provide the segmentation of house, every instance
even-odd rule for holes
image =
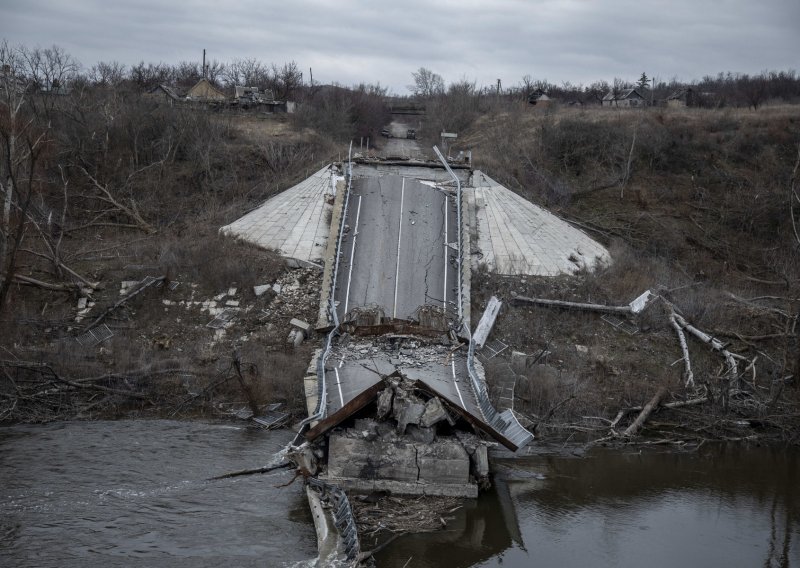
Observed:
[[[185,97],[181,95],[172,87],[160,84],[146,92],[146,97],[150,98],[158,102],[172,105],[185,99]]]
[[[666,98],[667,107],[674,108],[691,107],[699,105],[699,95],[691,88],[686,88],[675,92]]]
[[[539,105],[544,106],[548,105],[554,101],[551,98],[541,90],[536,91],[528,95],[528,103],[532,105]]]
[[[634,87],[615,92],[613,89],[602,98],[602,106],[607,107],[641,107],[646,106],[646,100]]]
[[[214,86],[205,78],[201,78],[194,86],[190,88],[186,95],[186,99],[192,101],[202,101],[206,102],[223,101],[227,98],[225,94]]]

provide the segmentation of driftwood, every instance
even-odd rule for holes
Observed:
[[[694,377],[691,366],[690,356],[686,339],[683,329],[677,321],[676,312],[672,309],[669,317],[670,322],[676,332],[682,352],[685,366],[685,380],[686,378],[685,386],[689,386],[694,384]]]
[[[642,409],[640,413],[633,423],[623,432],[623,436],[628,437],[632,437],[639,431],[655,408],[657,408],[662,398],[666,395],[667,391],[666,387],[661,386],[652,398]]]
[[[675,318],[678,324],[686,331],[704,343],[709,345],[723,356],[728,364],[728,372],[731,380],[738,380],[738,369],[736,361],[737,358],[747,360],[744,357],[733,354],[727,350],[727,345],[723,343],[719,340],[688,323],[682,316],[674,312]]]
[[[140,284],[138,288],[117,302],[97,317],[94,321],[84,328],[83,332],[85,333],[98,325],[110,314],[128,301],[148,288],[160,282],[164,282],[166,280],[166,276],[162,276]]]
[[[14,274],[12,277],[12,282],[20,284],[34,286],[48,290],[55,291],[71,292],[76,290],[78,287],[72,284],[69,285],[65,284],[55,284],[39,280],[31,277],[18,274]],[[4,278],[6,273],[0,273]]]
[[[216,476],[209,478],[210,481],[225,479],[256,474],[262,474],[281,469],[292,467],[294,464],[290,462],[285,462],[280,464],[272,466],[265,466],[260,468],[240,470]]]
[[[92,383],[86,383],[74,381],[61,376],[49,365],[42,363],[36,363],[21,361],[0,361],[0,367],[7,368],[15,368],[31,370],[37,372],[43,377],[47,377],[52,380],[77,389],[95,390],[107,393],[136,398],[145,400],[149,397],[143,394],[128,390],[116,389]]]
[[[545,306],[607,313],[632,315],[633,313],[631,306],[608,306],[599,304],[583,303],[527,297],[521,296],[513,296],[510,303],[517,304],[526,303]]]

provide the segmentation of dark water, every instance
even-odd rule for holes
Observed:
[[[140,566],[214,567],[287,566],[316,557],[316,538],[305,497],[298,484],[282,489],[274,487],[292,479],[287,471],[213,482],[205,481],[211,475],[264,465],[288,440],[289,435],[211,423],[159,421],[121,421],[0,428],[0,567],[71,567]],[[693,454],[600,452],[583,459],[547,456],[497,462],[496,489],[459,509],[444,532],[401,537],[378,556],[378,567],[677,567],[800,567],[800,452],[785,449],[712,447]],[[365,537],[362,548],[369,549],[374,544]]]
[[[451,524],[451,532],[400,538],[380,556],[379,567],[402,567],[411,557],[410,567],[587,567],[800,567],[800,451],[783,449],[715,447],[694,454],[598,452],[587,458],[539,457],[497,462],[500,473],[496,491],[482,498]]]
[[[162,566],[221,567],[280,566],[316,556],[316,539],[305,496],[296,484],[282,490],[273,487],[292,479],[287,471],[209,482],[206,478],[229,471],[263,466],[288,439],[288,435],[219,424],[164,421],[121,421],[0,428],[0,567],[51,567]]]

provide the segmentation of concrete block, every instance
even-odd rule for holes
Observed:
[[[412,398],[401,396],[399,392],[394,396],[393,407],[393,414],[398,423],[397,430],[399,434],[404,434],[407,424],[419,424],[425,409],[425,404],[415,397]]]
[[[311,325],[304,321],[294,318],[290,320],[290,325],[300,330],[305,338],[309,336],[311,332]]]
[[[291,344],[295,347],[299,347],[302,343],[304,339],[303,333],[299,330],[292,330],[289,334],[287,339],[287,343]]]
[[[259,297],[264,294],[268,290],[272,288],[272,285],[258,285],[253,287],[254,294],[258,297]]]
[[[394,443],[389,443],[350,438],[342,434],[332,434],[329,439],[328,475],[332,477],[364,479],[377,479],[410,482],[416,482],[418,478],[417,455],[417,450],[412,444]]]
[[[449,415],[438,398],[434,397],[429,400],[425,405],[424,412],[420,418],[419,425],[423,427],[428,428],[443,420],[450,420]]]
[[[387,417],[392,410],[393,390],[390,388],[386,388],[378,394],[377,401],[377,416],[379,419],[383,419]]]
[[[471,457],[474,472],[477,478],[482,478],[489,476],[488,447],[484,444],[479,444],[476,448]]]
[[[415,442],[426,444],[430,444],[434,442],[436,438],[436,432],[435,428],[427,427],[422,427],[414,425],[409,425],[405,433]]]
[[[442,441],[438,440],[431,445],[417,446],[417,464],[419,468],[419,481],[425,483],[452,484],[464,484],[469,482],[469,457],[463,446],[455,440]]]

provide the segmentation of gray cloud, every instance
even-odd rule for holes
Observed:
[[[501,77],[505,85],[517,84],[523,75],[558,82],[586,83],[617,76],[634,81],[642,71],[666,79],[674,76],[687,80],[722,71],[757,72],[763,69],[795,69],[800,48],[800,3],[795,0],[766,0],[760,3],[743,0],[674,0],[667,2],[639,0],[417,0],[386,2],[355,0],[299,0],[287,2],[245,0],[224,8],[224,3],[198,0],[167,3],[150,0],[109,2],[98,0],[7,0],[0,5],[0,37],[29,46],[59,44],[88,66],[100,60],[117,60],[122,62],[199,60],[204,47],[212,58],[223,61],[239,57],[254,57],[279,64],[294,59],[303,70],[313,66],[315,80],[344,83],[378,82],[404,94],[413,70],[426,65],[450,81],[465,77],[487,85]]]

